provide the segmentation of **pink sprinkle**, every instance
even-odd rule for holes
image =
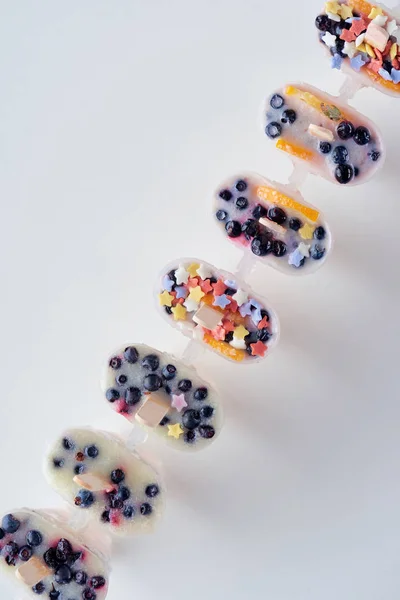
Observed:
[[[213,337],[217,340],[222,341],[225,339],[225,329],[221,326],[217,326],[212,332]]]
[[[341,34],[339,38],[350,43],[351,42],[355,41],[357,36],[356,36],[355,32],[350,29],[351,30],[344,29]]]
[[[355,34],[355,38],[352,39],[354,39],[367,29],[370,22],[369,20],[363,17],[359,20],[353,20],[351,28],[352,29],[348,30]]]
[[[258,325],[258,329],[268,328],[267,327],[269,326],[269,322],[265,316],[259,323]]]
[[[198,286],[198,278],[189,278],[187,284],[189,288],[194,288]]]
[[[228,319],[224,319],[222,322],[222,325],[224,329],[227,333],[230,332],[234,331],[235,327],[233,323]]]
[[[230,296],[227,296],[227,298],[231,300],[231,302],[229,306],[229,310],[232,312],[236,312],[237,311],[238,305],[236,301]]]

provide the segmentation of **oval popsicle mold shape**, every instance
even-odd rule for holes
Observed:
[[[197,259],[182,259],[165,267],[156,286],[157,302],[161,313],[168,322],[184,334],[227,359],[239,363],[250,363],[264,358],[277,342],[279,337],[279,323],[275,312],[264,299],[257,296],[235,276]]]
[[[159,477],[152,467],[131,451],[127,447],[119,438],[109,433],[87,428],[66,430],[50,448],[46,456],[44,470],[49,484],[69,503],[81,510],[87,511],[100,525],[116,535],[122,536],[151,531],[164,511],[164,490]]]
[[[217,392],[211,385],[199,377],[194,367],[190,367],[170,354],[164,353],[143,344],[133,344],[120,349],[110,357],[102,384],[106,400],[114,410],[132,422],[137,422],[146,429],[161,437],[177,449],[186,450],[200,450],[210,445],[216,438],[222,426],[222,412]]]
[[[26,594],[35,598],[41,597],[53,600],[71,599],[82,600],[104,600],[107,595],[109,579],[107,563],[100,553],[93,551],[62,522],[45,513],[24,508],[5,515],[2,519],[0,531],[0,570],[24,588]]]
[[[383,5],[362,0],[346,0],[338,2],[326,2],[324,9],[317,17],[315,23],[319,33],[319,40],[331,58],[331,67],[343,71],[360,84],[360,87],[371,86],[386,94],[393,96],[400,96],[400,37],[399,22],[393,14]]]
[[[266,109],[266,135],[275,143],[277,148],[289,154],[294,163],[303,162],[309,171],[337,184],[357,185],[371,178],[383,164],[385,155],[383,140],[376,126],[368,119],[336,98],[309,85],[300,83],[286,85],[268,98]]]
[[[329,228],[322,215],[317,209],[305,202],[301,194],[288,186],[272,182],[256,173],[248,173],[232,177],[225,181],[217,190],[214,197],[214,217],[223,234],[234,244],[282,272],[290,274],[304,274],[313,272],[323,264],[331,248],[331,236]]]

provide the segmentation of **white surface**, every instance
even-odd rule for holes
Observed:
[[[124,341],[140,341],[176,353],[187,341],[158,316],[152,304],[153,281],[163,264],[180,256],[195,256],[232,271],[240,256],[220,234],[210,215],[212,189],[227,176],[248,168],[284,182],[291,170],[289,159],[276,152],[260,130],[260,109],[267,94],[285,81],[303,80],[336,94],[344,77],[330,70],[324,51],[316,44],[313,22],[321,3],[317,1],[282,3],[265,0],[134,0],[68,2],[0,2],[0,139],[2,312],[1,317],[1,513],[18,506],[60,506],[60,498],[48,488],[39,470],[45,445],[63,428],[88,424],[121,431],[130,427],[104,404],[98,383],[106,355]],[[388,144],[389,160],[377,177],[364,186],[347,189],[310,176],[302,190],[307,200],[324,211],[337,240],[333,255],[323,269],[308,278],[291,278],[258,263],[251,280],[257,293],[266,294],[278,311],[282,326],[281,344],[264,363],[237,367],[208,352],[201,373],[216,380],[225,394],[226,427],[214,445],[199,455],[185,455],[151,441],[163,464],[170,492],[164,521],[155,535],[115,544],[110,599],[177,600],[229,599],[318,600],[396,600],[399,588],[400,526],[398,355],[400,329],[397,274],[399,253],[398,128],[400,102],[369,89],[358,93],[353,105],[378,123]],[[0,598],[11,597],[0,582]]]

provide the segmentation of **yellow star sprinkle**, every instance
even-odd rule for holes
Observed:
[[[343,20],[353,17],[353,13],[352,8],[345,4],[340,5],[339,14],[341,16]]]
[[[172,302],[174,299],[174,297],[168,293],[169,292],[165,290],[163,293],[159,294],[159,299],[161,307],[162,306],[166,306],[170,307],[172,306]]]
[[[306,224],[299,230],[299,233],[303,240],[304,239],[312,239],[314,230],[308,223],[304,223]]]
[[[192,279],[193,278],[198,277],[197,271],[200,267],[200,264],[197,264],[193,263],[186,269]]]
[[[174,320],[178,321],[179,320],[185,320],[186,316],[186,308],[180,304],[177,304],[173,309],[172,307],[172,311],[174,318]]]
[[[180,435],[184,434],[183,433],[183,430],[178,422],[174,425],[168,425],[168,436],[174,437],[175,439],[179,439]]]
[[[382,8],[374,6],[368,16],[369,19],[373,19],[378,16],[383,16],[384,14]]]
[[[195,301],[196,302],[200,302],[201,298],[203,298],[205,294],[199,286],[196,287],[191,289],[189,296],[189,298]]]
[[[325,9],[326,13],[338,14],[340,7],[339,3],[336,1],[327,1],[325,5]]]
[[[234,332],[234,337],[239,340],[243,340],[249,333],[249,331],[242,325],[241,325],[235,329]]]

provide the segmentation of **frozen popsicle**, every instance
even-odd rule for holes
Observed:
[[[179,329],[185,335],[202,343],[208,348],[233,361],[245,363],[259,360],[265,356],[278,340],[279,328],[277,316],[265,300],[258,297],[235,276],[197,259],[183,259],[165,267],[157,285],[157,302],[162,313],[171,325]]]
[[[216,191],[214,201],[214,209],[215,219],[224,235],[239,247],[286,273],[308,273],[314,271],[323,264],[331,248],[331,235],[327,224],[319,211],[304,201],[300,193],[284,185],[272,182],[256,174],[241,174],[225,181]]]
[[[122,348],[110,357],[102,385],[107,402],[118,412],[132,422],[137,422],[148,430],[154,432],[179,449],[202,449],[209,445],[216,437],[222,426],[221,408],[217,394],[213,387],[198,376],[195,368],[186,365],[171,355],[142,344],[134,344]]]
[[[108,568],[105,560],[101,554],[88,547],[62,522],[40,511],[29,510],[24,508],[5,515],[2,520],[0,530],[0,568],[3,573],[7,574],[22,586],[27,594],[35,598],[40,597],[52,600],[102,600],[107,596],[108,580]]]
[[[50,449],[45,458],[45,474],[49,483],[66,501],[80,509],[88,512],[100,524],[111,532],[121,536],[152,530],[163,511],[164,503],[163,487],[154,469],[127,448],[121,440],[112,434],[88,428],[82,428],[65,431]]]
[[[400,92],[400,36],[399,23],[391,12],[381,4],[368,2],[364,0],[347,0],[339,2],[333,1],[326,2],[323,11],[316,19],[315,23],[319,33],[319,40],[331,57],[331,68],[343,70],[362,85],[371,86],[389,95],[398,96]]]
[[[347,105],[340,103],[339,99],[329,95],[309,85],[301,84],[288,84],[268,98],[266,110],[267,120],[265,130],[267,136],[275,143],[277,148],[287,153],[294,162],[300,161],[307,165],[308,170],[338,184],[353,185],[363,183],[375,174],[383,163],[384,155],[384,145],[380,134],[372,122]]]

